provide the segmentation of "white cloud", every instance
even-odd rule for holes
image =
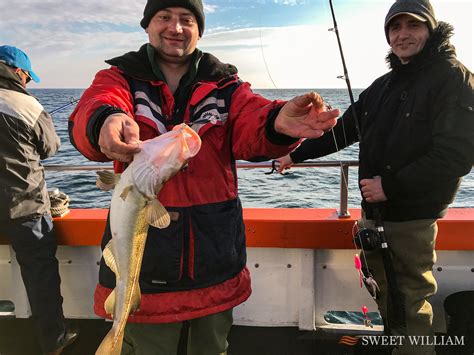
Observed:
[[[141,18],[146,0],[115,1],[107,0],[100,1],[94,0],[83,0],[79,1],[63,0],[23,0],[21,1],[16,1],[14,5],[7,6],[5,3],[2,7],[2,19],[1,26],[15,25],[16,28],[22,25],[30,26],[32,25],[43,26],[59,24],[69,24],[74,22],[85,23],[102,23],[137,25],[137,19]],[[1,1],[6,3],[6,0]]]
[[[219,6],[214,5],[210,5],[205,3],[203,4],[204,10],[204,12],[207,13],[215,13],[218,7]]]
[[[212,52],[223,61],[236,65],[242,78],[250,82],[257,88],[290,88],[295,87],[316,88],[345,87],[345,82],[336,76],[343,74],[342,64],[335,34],[326,30],[333,25],[329,17],[327,23],[319,26],[297,26],[273,28],[250,28],[209,34],[202,39],[199,46]],[[383,30],[383,21],[391,1],[375,1],[359,4],[359,12],[349,12],[338,17],[338,25],[347,67],[352,86],[356,88],[366,88],[373,80],[387,71],[385,57],[389,49]],[[456,30],[452,42],[456,46],[459,59],[472,69],[473,59],[472,3],[460,0],[454,4],[441,0],[434,0],[438,18],[454,24]],[[471,16],[466,15],[471,11]]]
[[[9,6],[3,5],[0,26],[0,43],[15,45],[23,49],[30,55],[35,69],[42,79],[41,87],[87,87],[98,69],[106,67],[104,60],[136,49],[148,39],[139,24],[146,0],[89,0],[79,1],[63,0],[24,0]],[[327,4],[321,8],[327,21],[313,26],[269,27],[229,30],[236,18],[229,18],[229,27],[207,28],[199,47],[211,52],[223,61],[237,65],[242,78],[251,82],[254,87],[273,87],[271,76],[277,87],[344,87],[346,83],[335,78],[343,72],[335,35],[326,29],[333,25]],[[364,87],[387,70],[384,60],[388,48],[383,31],[383,20],[392,0],[357,1],[351,0],[345,9],[342,2],[336,12],[346,61],[353,87]],[[446,20],[456,26],[453,41],[460,59],[472,70],[473,66],[473,3],[469,0],[432,0],[439,19]],[[225,12],[226,6],[205,4],[206,13]],[[281,4],[285,2],[289,5],[304,2],[296,0],[275,0]]]
[[[310,1],[307,0],[274,0],[275,5],[276,4],[280,4],[293,6],[297,5],[306,4]]]
[[[327,31],[327,27],[317,26],[291,26],[293,27],[270,28],[258,28],[230,31],[204,37],[200,44],[204,51],[207,47],[224,62],[229,62],[237,66],[242,78],[252,83],[255,88],[290,88],[294,87],[317,88],[341,87],[346,84],[336,77],[342,73],[342,69],[336,39],[333,33]],[[386,70],[384,59],[384,49],[382,49],[382,56],[366,58],[362,66],[371,68],[371,72],[364,75],[354,75],[359,87],[368,85],[378,75]],[[358,44],[353,42],[345,47],[349,55],[352,55]],[[360,73],[360,68],[353,67],[354,73]],[[379,42],[383,40],[383,35]]]

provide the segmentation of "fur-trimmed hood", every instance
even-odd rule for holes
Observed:
[[[413,57],[410,61],[408,65],[416,67],[425,65],[442,58],[451,57],[455,57],[456,55],[454,46],[451,45],[450,40],[454,30],[453,26],[445,22],[440,21],[434,31],[430,35],[422,51]],[[386,58],[386,62],[388,63],[390,68],[395,70],[403,65],[402,64],[398,57],[391,51],[390,51]]]

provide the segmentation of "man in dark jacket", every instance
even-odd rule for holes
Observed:
[[[202,142],[200,153],[189,161],[186,171],[181,171],[166,183],[157,197],[172,215],[170,227],[159,230],[150,226],[140,276],[141,308],[131,315],[125,330],[124,353],[145,354],[176,354],[180,332],[184,321],[189,321],[188,354],[219,355],[227,350],[227,335],[232,323],[232,309],[247,299],[251,292],[249,271],[246,267],[246,246],[241,203],[238,197],[236,163],[237,159],[254,160],[281,156],[295,147],[299,137],[319,137],[336,123],[337,110],[326,111],[319,94],[310,93],[287,102],[268,100],[252,92],[249,85],[238,78],[236,67],[222,63],[215,57],[196,48],[204,29],[204,12],[201,0],[148,0],[141,23],[150,41],[134,52],[107,61],[112,67],[97,73],[93,83],[85,92],[70,119],[70,138],[79,151],[91,160],[104,161],[114,159],[115,172],[122,172],[138,150],[136,140],[147,140],[169,131],[178,124],[187,123],[200,135]],[[104,308],[104,302],[115,286],[115,276],[102,260],[95,296],[95,311],[99,316],[111,318]],[[110,226],[107,225],[102,245],[106,245],[111,238]]]
[[[30,61],[27,55],[16,47],[8,46],[0,46],[0,143],[1,147],[0,164],[0,234],[9,238],[19,264],[41,347],[45,354],[60,354],[63,348],[77,338],[77,333],[68,331],[65,326],[62,307],[63,300],[60,291],[60,277],[58,269],[58,262],[55,256],[57,246],[50,211],[50,203],[41,160],[53,155],[58,151],[60,143],[51,118],[44,110],[41,104],[26,91],[26,85],[31,79],[39,83],[39,79],[32,70]]]
[[[427,299],[436,292],[437,285],[431,271],[437,256],[434,250],[437,229],[436,220],[444,216],[457,191],[461,177],[469,173],[474,161],[474,79],[472,73],[456,59],[455,50],[448,42],[453,30],[449,24],[437,21],[431,4],[425,0],[397,0],[390,9],[385,20],[385,34],[391,50],[387,58],[391,71],[376,80],[370,87],[363,91],[355,104],[361,135],[359,158],[359,179],[362,198],[363,218],[359,223],[362,228],[374,228],[374,220],[379,212],[384,225],[395,275],[390,278],[390,265],[383,265],[380,251],[368,253],[368,267],[380,287],[377,302],[388,333],[399,335],[433,335],[432,322],[432,308]],[[331,134],[318,139],[305,141],[293,152],[279,159],[281,172],[293,163],[330,154],[359,140],[351,106],[344,114],[334,129],[337,145]],[[433,353],[433,346],[420,349],[408,349],[402,350],[416,354]],[[391,279],[396,281],[395,289],[386,283]]]

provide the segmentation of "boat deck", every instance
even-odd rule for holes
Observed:
[[[354,347],[337,343],[341,336],[329,335],[313,332],[302,332],[293,327],[276,327],[278,328],[233,326],[228,338],[229,344],[228,355],[341,355],[358,354],[377,355],[388,354],[388,348],[383,346],[363,346],[359,344]],[[40,353],[38,344],[35,339],[31,319],[0,319],[0,355],[35,355]],[[101,320],[74,320],[80,329],[81,333],[77,341],[63,352],[63,355],[93,355],[98,346],[112,324]],[[436,346],[437,355],[472,355],[472,350],[459,346]],[[177,355],[186,355],[185,341],[181,341]]]

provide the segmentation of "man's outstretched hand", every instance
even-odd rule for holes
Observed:
[[[275,131],[295,138],[317,138],[321,136],[328,130],[335,126],[340,112],[338,109],[333,109],[327,110],[323,100],[320,95],[314,92],[310,92],[304,95],[295,97],[284,105],[280,111],[275,121]]]

